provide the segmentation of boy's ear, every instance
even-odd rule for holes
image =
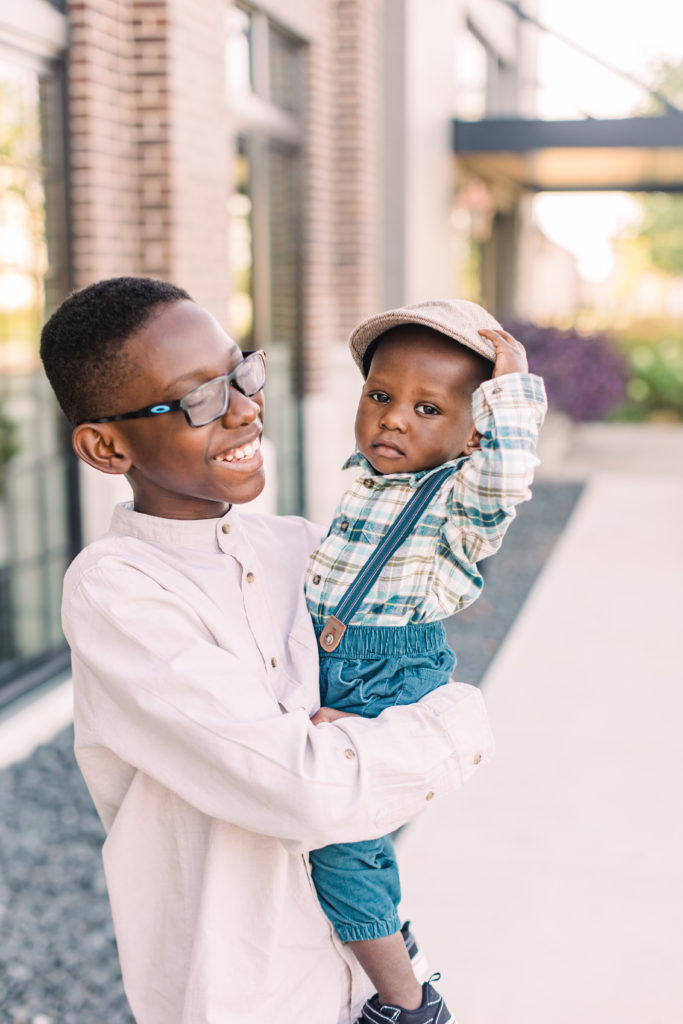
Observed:
[[[474,451],[479,450],[481,446],[480,444],[482,436],[480,432],[473,426],[465,447],[465,453],[468,455]]]
[[[125,474],[130,470],[132,462],[126,446],[122,439],[115,430],[106,425],[83,423],[74,428],[72,435],[72,447],[77,456],[89,465],[102,472],[112,474]]]

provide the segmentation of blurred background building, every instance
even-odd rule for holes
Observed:
[[[682,272],[661,274],[639,228],[625,228],[612,276],[598,285],[581,276],[578,256],[545,229],[539,197],[568,190],[680,190],[683,186],[683,122],[673,104],[658,117],[550,121],[539,105],[544,0],[421,0],[265,0],[256,4],[215,0],[0,0],[0,704],[69,664],[59,625],[60,579],[81,544],[106,528],[112,501],[127,494],[125,482],[83,473],[72,458],[67,429],[39,369],[38,338],[43,320],[69,291],[107,276],[134,274],[167,278],[185,287],[245,347],[263,347],[268,355],[267,423],[272,465],[264,507],[326,521],[342,485],[340,466],[352,447],[352,419],[360,379],[344,345],[352,325],[371,312],[430,297],[457,295],[479,300],[505,320],[573,330],[577,323],[595,331],[623,310],[625,293],[633,316],[655,309],[657,321],[682,312]],[[660,327],[630,342],[632,401],[647,404],[648,372],[662,363],[667,382],[678,373],[675,338],[665,357],[657,347],[669,329]],[[661,114],[656,94],[640,89],[644,113]]]

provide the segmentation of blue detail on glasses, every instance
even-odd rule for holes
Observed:
[[[166,404],[164,405],[157,405],[150,407],[149,412],[153,414],[158,414],[167,412],[171,411],[171,407]]]

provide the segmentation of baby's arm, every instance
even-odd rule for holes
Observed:
[[[529,489],[537,463],[536,442],[546,409],[545,391],[541,378],[529,373],[525,350],[522,344],[505,331],[480,331],[495,345],[496,357],[492,378],[481,385],[473,395],[473,418],[479,437],[479,446],[454,475],[449,507],[451,515],[444,529],[454,544],[462,546],[468,559],[474,562],[495,552],[515,514],[515,506],[531,497]]]

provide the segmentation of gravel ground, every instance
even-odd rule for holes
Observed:
[[[133,1024],[122,987],[101,864],[103,832],[73,758],[71,729],[67,729],[24,761],[0,772],[0,1021],[4,1024]],[[522,507],[499,554],[484,564],[485,593],[474,606],[447,622],[449,641],[458,654],[457,677],[479,684],[567,520],[580,493],[580,485],[536,483],[533,502]]]
[[[473,605],[445,622],[449,643],[457,655],[456,676],[460,680],[478,685],[503,642],[538,574],[547,560],[558,537],[565,525],[582,490],[582,484],[537,482],[533,485],[533,500],[522,506],[509,529],[502,547],[492,558],[482,561],[480,568],[485,580],[482,595]]]

